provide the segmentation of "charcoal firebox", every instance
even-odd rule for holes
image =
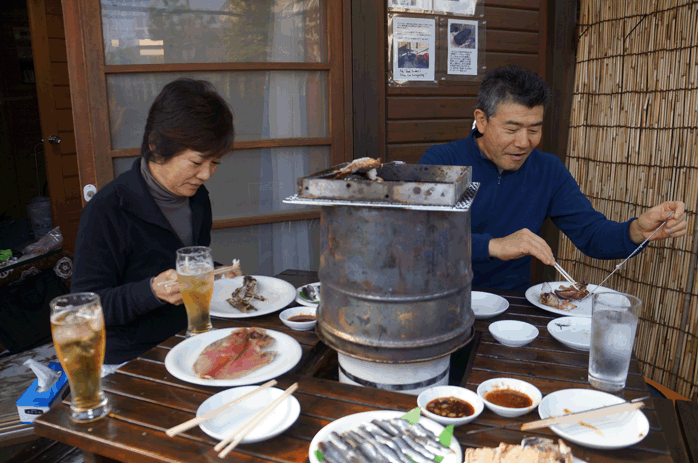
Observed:
[[[474,318],[470,305],[471,280],[470,206],[480,184],[471,183],[471,167],[383,164],[376,172],[383,181],[373,181],[353,175],[340,179],[327,178],[329,173],[347,165],[343,164],[298,180],[298,194],[286,199],[287,203],[322,206],[320,257],[321,304],[317,313],[317,333],[326,344],[343,354],[372,362],[407,363],[442,358],[464,345],[472,338]]]

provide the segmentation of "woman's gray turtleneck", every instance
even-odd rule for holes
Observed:
[[[193,237],[189,197],[176,195],[165,188],[152,176],[145,160],[141,158],[140,163],[140,171],[147,185],[149,191],[157,204],[170,224],[185,246],[193,246]]]

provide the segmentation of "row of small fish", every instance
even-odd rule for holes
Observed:
[[[360,425],[357,429],[347,431],[340,435],[335,432],[331,433],[328,441],[320,442],[318,446],[324,457],[323,462],[332,463],[341,463],[345,462],[356,463],[433,463],[435,456],[445,457],[453,453],[451,449],[442,445],[438,436],[418,423],[412,425],[406,420],[397,418],[389,420],[376,420]]]

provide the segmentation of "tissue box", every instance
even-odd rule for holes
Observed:
[[[36,390],[38,386],[38,379],[36,379],[25,392],[16,402],[21,423],[31,424],[37,417],[46,412],[54,405],[67,396],[69,392],[67,375],[63,371],[62,366],[57,362],[50,362],[48,367],[55,371],[63,373],[56,382],[49,390],[39,394]]]

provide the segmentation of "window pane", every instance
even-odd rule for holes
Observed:
[[[282,203],[285,198],[297,193],[297,179],[329,167],[330,149],[326,146],[319,147],[294,147],[247,150],[239,150],[223,157],[217,171],[205,184],[210,194],[214,220],[228,219],[284,210],[298,212],[309,209],[308,207]],[[115,177],[131,168],[134,158],[115,158],[114,163]]]
[[[325,0],[102,0],[101,5],[105,58],[105,64],[219,63],[225,62],[327,62]]]
[[[233,259],[240,259],[243,273],[273,276],[287,269],[310,270],[317,271],[319,267],[320,253],[319,245],[320,239],[320,220],[307,220],[222,229],[212,229],[212,241],[211,246],[214,260],[223,264],[231,264]]]
[[[215,174],[205,184],[209,191],[212,204],[214,220],[226,219],[284,210],[299,212],[308,209],[302,206],[282,203],[283,200],[297,192],[297,179],[329,167],[330,151],[328,146],[320,147],[304,147],[240,150],[224,157]]]
[[[166,84],[180,77],[189,77],[210,81],[232,107],[235,118],[236,140],[287,138],[329,137],[328,75],[326,71],[266,71],[235,72],[156,73],[150,74],[107,74],[107,86],[112,149],[140,147],[148,111],[155,98]]]

